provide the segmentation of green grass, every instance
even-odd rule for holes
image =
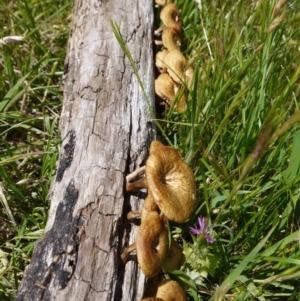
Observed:
[[[195,73],[194,86],[188,93],[188,109],[180,115],[170,109],[165,115],[165,119],[159,123],[162,137],[170,144],[179,149],[185,159],[193,168],[197,182],[198,192],[196,211],[190,221],[181,225],[173,225],[172,231],[181,237],[187,259],[181,270],[168,275],[183,282],[192,300],[299,300],[300,256],[299,241],[300,129],[299,125],[300,61],[299,43],[300,39],[300,3],[291,0],[294,10],[285,5],[274,17],[273,12],[276,1],[202,1],[202,11],[194,1],[177,0],[183,19],[183,53],[191,61]],[[59,142],[58,123],[62,103],[61,83],[71,9],[69,2],[24,0],[20,1],[0,2],[1,38],[14,35],[24,37],[23,43],[1,45],[0,118],[1,146],[0,173],[7,210],[0,210],[0,300],[11,300],[22,276],[25,267],[29,262],[32,250],[43,231],[47,219],[48,203],[47,196],[55,170]],[[213,244],[209,245],[200,237],[191,236],[188,227],[194,225],[199,215],[205,216],[215,239]],[[8,216],[11,211],[16,223]],[[115,33],[118,34],[118,27],[114,26]]]
[[[61,82],[67,42],[69,34],[69,25],[71,10],[70,1],[36,1],[32,0],[16,1],[6,1],[0,0],[0,38],[11,36],[22,36],[24,41],[17,43],[0,44],[0,137],[1,141],[0,152],[0,176],[2,185],[1,208],[8,208],[0,210],[0,300],[11,300],[22,276],[25,267],[29,262],[34,245],[41,236],[47,220],[47,214],[49,206],[47,196],[55,170],[59,145],[58,120],[60,114],[62,101]]]

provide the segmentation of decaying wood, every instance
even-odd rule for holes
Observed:
[[[120,253],[126,246],[134,241],[137,227],[126,222],[126,215],[129,210],[141,209],[143,193],[138,196],[124,196],[125,175],[143,164],[147,156],[150,141],[154,139],[155,131],[147,105],[132,69],[112,32],[110,18],[121,24],[121,32],[137,65],[148,96],[153,99],[153,77],[152,32],[153,6],[152,1],[143,1],[129,0],[125,1],[75,0],[73,10],[73,18],[66,62],[66,72],[63,109],[60,123],[62,142],[56,177],[51,192],[51,206],[44,236],[35,248],[31,263],[27,268],[15,300],[37,301],[42,300],[102,300],[140,300],[143,294],[145,279],[134,260],[129,261],[125,266],[119,264]]]

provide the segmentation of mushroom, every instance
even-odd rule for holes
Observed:
[[[132,251],[136,249],[137,259],[141,269],[147,278],[151,278],[158,274],[162,268],[164,262],[166,258],[168,250],[168,229],[165,218],[155,211],[148,213],[141,221],[141,225],[138,230],[136,238],[136,242],[131,245],[125,249],[121,255],[122,260],[125,263],[129,255]]]
[[[167,73],[161,73],[155,81],[155,93],[161,98],[169,103],[169,104],[173,102],[175,97],[175,94],[178,89],[178,85],[173,80]]]
[[[152,297],[147,297],[149,298],[144,298],[140,301],[166,301],[160,298]]]
[[[181,46],[181,39],[179,33],[174,29],[169,27],[165,27],[163,28],[162,37],[162,41],[155,40],[155,44],[158,45],[163,45],[169,51],[175,49],[179,50]]]
[[[164,25],[155,31],[155,34],[159,34],[163,29],[164,26],[172,28],[178,32],[179,33],[181,32],[182,26],[182,21],[180,13],[177,7],[174,3],[168,2],[163,8],[160,13],[160,18]]]
[[[184,56],[179,50],[173,49],[175,50],[170,51],[166,54],[164,58],[163,63],[166,67],[168,73],[176,83],[180,84],[184,84],[190,87],[191,85],[192,80],[193,76],[193,70]]]
[[[175,103],[175,108],[177,112],[182,112],[185,110],[186,106],[186,96],[182,93],[178,93],[176,92],[180,92],[179,87],[168,74],[164,73],[163,73],[159,75],[159,76],[155,81],[155,92],[158,96],[164,100],[171,106],[172,106],[177,95],[179,96],[179,100]]]
[[[149,157],[146,163],[145,171],[145,175],[148,188],[163,214],[170,220],[180,223],[189,219],[194,209],[196,200],[196,187],[194,175],[190,167],[182,159],[177,150],[169,146],[164,146],[160,141],[153,141],[151,144]]]
[[[155,3],[160,6],[163,6],[171,0],[155,0]]]
[[[165,56],[168,52],[165,48],[164,50],[157,52],[155,59],[155,64],[158,69],[160,73],[166,73],[167,71],[167,69],[163,62]]]
[[[186,294],[183,289],[176,281],[172,280],[164,280],[159,284],[158,289],[156,295],[157,298],[160,298],[166,301],[187,301],[187,297]]]
[[[143,181],[137,180],[144,183],[143,185],[136,185],[141,188],[148,188],[149,193],[150,192],[162,213],[166,216],[167,219],[180,223],[184,222],[189,219],[194,210],[196,199],[196,187],[194,175],[190,167],[182,159],[177,150],[169,146],[165,146],[159,141],[156,140],[151,143],[149,156],[146,162]],[[128,183],[127,187],[135,187],[135,183]]]
[[[164,272],[167,273],[171,271],[180,269],[185,259],[182,248],[177,241],[172,238],[170,247],[168,253],[167,257],[164,264],[163,269]]]

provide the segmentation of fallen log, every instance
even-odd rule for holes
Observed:
[[[153,5],[152,1],[115,1],[75,0],[73,6],[73,15],[67,56],[65,64],[64,98],[60,124],[62,142],[56,176],[50,194],[51,205],[45,233],[34,250],[30,265],[26,269],[14,301],[67,300],[99,300],[103,301],[120,300],[140,300],[143,294],[145,279],[135,260],[130,261],[124,266],[119,263],[120,254],[126,245],[134,241],[137,227],[126,222],[127,211],[141,209],[143,194],[132,196],[124,195],[125,175],[143,165],[148,154],[149,143],[155,138],[155,130],[147,104],[132,68],[120,47],[113,33],[110,21],[112,19],[120,24],[122,35],[137,65],[139,73],[149,99],[153,101],[153,62],[152,45]]]

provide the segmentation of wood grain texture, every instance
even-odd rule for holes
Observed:
[[[124,266],[119,264],[119,256],[123,249],[135,240],[137,226],[130,224],[126,221],[126,215],[129,210],[139,210],[143,202],[138,197],[144,198],[144,193],[134,196],[124,196],[124,188],[125,174],[144,164],[148,154],[149,144],[155,137],[155,129],[144,98],[133,71],[113,34],[110,24],[110,18],[121,24],[121,32],[137,65],[149,99],[153,100],[153,61],[152,44],[153,2],[130,0],[125,1],[111,0],[102,1],[90,0],[74,0],[73,18],[65,67],[64,99],[60,125],[62,140],[56,178],[52,186],[50,201],[51,206],[44,236],[35,248],[31,263],[27,268],[15,299],[17,301],[64,300],[117,300],[140,300],[143,294],[145,278],[133,259]]]

